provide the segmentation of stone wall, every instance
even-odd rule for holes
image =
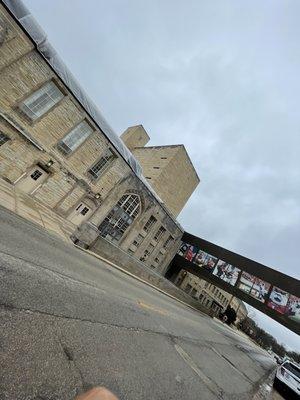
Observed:
[[[177,216],[181,211],[199,183],[199,179],[191,162],[183,145],[171,145],[169,146],[160,146],[140,147],[132,150],[133,154],[138,160],[142,166],[144,175],[149,183],[164,202],[167,208],[171,211],[174,216]]]
[[[0,5],[0,23],[8,27],[8,33],[4,42],[0,46],[0,131],[9,137],[8,141],[0,144],[0,176],[13,184],[18,184],[31,177],[33,169],[39,166],[46,172],[42,183],[28,193],[65,218],[70,218],[82,201],[90,207],[92,212],[77,232],[76,240],[80,240],[86,246],[92,246],[99,235],[97,228],[112,209],[124,193],[135,191],[141,198],[141,211],[133,223],[126,231],[117,245],[138,259],[142,257],[159,227],[163,226],[166,231],[155,244],[154,250],[144,262],[162,273],[177,250],[182,233],[175,220],[169,216],[134,174],[128,165],[115,150],[116,156],[107,169],[96,179],[92,179],[87,171],[112,145],[61,80],[60,80],[35,48],[31,41],[10,16],[2,5]],[[63,98],[49,110],[35,120],[31,119],[21,111],[20,104],[43,85],[52,80],[63,94]],[[79,147],[66,156],[58,148],[58,144],[76,125],[85,120],[94,131]],[[132,248],[132,243],[143,228],[150,215],[154,215],[158,222],[145,237],[142,245],[137,249]],[[168,248],[164,248],[164,244],[170,234],[174,240]],[[143,137],[143,143],[149,139],[146,132]],[[24,190],[24,185],[18,185]]]

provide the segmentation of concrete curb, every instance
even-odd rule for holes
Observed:
[[[195,311],[199,312],[200,313],[204,316],[209,317],[209,315],[187,303],[179,299],[158,287],[143,279],[135,275],[123,268],[119,266],[107,259],[93,252],[76,245],[74,245],[75,247],[88,254],[106,263],[120,271],[133,278],[143,283],[165,295],[190,308]]]

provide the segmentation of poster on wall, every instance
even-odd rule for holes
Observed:
[[[288,317],[289,318],[299,323],[300,323],[300,298],[293,295],[289,295],[289,297],[285,313]]]
[[[211,255],[201,250],[196,254],[196,255],[194,259],[194,263],[199,266],[211,271],[213,270],[217,262],[218,258]]]
[[[268,303],[268,306],[274,310],[275,310],[283,315],[286,311],[287,305],[289,297],[289,293],[286,292],[277,287],[274,286],[270,295]]]
[[[179,250],[178,249],[178,254],[188,260],[192,262],[198,251],[198,248],[195,246],[187,244],[183,242]]]
[[[238,278],[238,276],[241,270],[239,268],[235,267],[232,265],[225,262],[226,261],[219,260],[212,274],[218,277],[227,283],[228,283],[233,286],[234,286]]]
[[[271,285],[268,283],[259,278],[252,275],[244,271],[245,272],[242,272],[241,276],[237,285],[238,288],[246,293],[251,295],[253,297],[262,302],[265,302],[268,293]]]

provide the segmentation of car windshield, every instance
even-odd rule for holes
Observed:
[[[300,368],[293,364],[289,363],[285,363],[283,366],[289,371],[293,373],[296,377],[300,378]]]

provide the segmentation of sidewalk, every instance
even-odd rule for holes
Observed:
[[[0,205],[22,217],[36,224],[41,226],[52,233],[59,236],[66,241],[70,241],[70,236],[75,230],[76,226],[57,214],[39,201],[28,195],[17,190],[14,186],[0,178]]]

